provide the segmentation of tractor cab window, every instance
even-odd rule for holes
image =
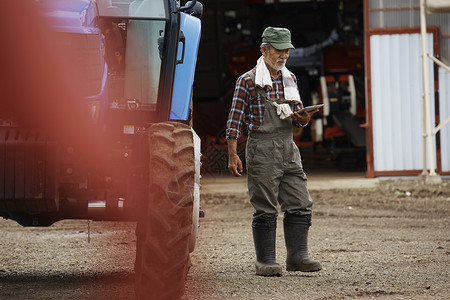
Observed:
[[[167,9],[165,6],[165,1],[161,0],[122,0],[118,1],[112,0],[98,0],[97,2],[100,16],[111,17],[134,18],[158,18],[167,19]]]
[[[110,76],[110,108],[145,108],[154,110],[156,106],[161,72],[162,51],[167,20],[165,2],[161,0],[140,0],[131,1],[123,0],[119,1],[99,0],[98,5],[101,29],[105,37],[105,57],[108,64]]]

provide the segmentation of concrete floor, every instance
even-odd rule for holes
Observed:
[[[312,190],[340,188],[361,188],[365,187],[367,188],[376,186],[379,180],[375,178],[365,178],[365,172],[361,171],[349,172],[343,172],[332,170],[314,170],[307,172],[308,180],[308,188]],[[238,193],[247,192],[246,174],[241,177],[234,177],[231,175],[224,174],[222,175],[212,176],[210,175],[203,177],[201,181],[202,187],[200,192],[207,193],[211,193],[215,192],[224,193]]]

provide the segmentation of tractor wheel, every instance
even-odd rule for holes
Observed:
[[[189,255],[192,242],[194,197],[196,175],[195,168],[194,134],[189,126],[174,122],[165,122],[152,125],[149,129],[148,135],[149,153],[149,186],[147,202],[143,207],[143,212],[137,226],[137,246],[135,267],[136,273],[136,283],[135,287],[137,299],[179,299],[183,296],[185,282],[190,263]]]

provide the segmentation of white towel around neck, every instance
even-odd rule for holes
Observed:
[[[300,97],[297,86],[288,69],[284,66],[281,71],[282,75],[284,90],[284,95],[286,100],[297,102],[301,102]],[[264,61],[264,57],[262,56],[257,60],[255,79],[255,84],[260,87],[264,89],[268,87],[272,90],[272,80],[268,69]]]

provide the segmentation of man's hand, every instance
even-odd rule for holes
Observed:
[[[241,160],[237,154],[233,155],[229,155],[228,169],[232,175],[238,177],[242,176],[243,168],[242,162]]]
[[[238,155],[237,154],[237,140],[235,139],[229,139],[228,142],[228,152],[229,156],[228,163],[228,168],[230,172],[233,176],[239,177],[242,176],[243,168],[242,162]]]
[[[302,126],[306,125],[310,120],[312,115],[320,110],[318,109],[308,112],[306,111],[304,111],[301,113],[294,112],[291,116],[295,124]]]

